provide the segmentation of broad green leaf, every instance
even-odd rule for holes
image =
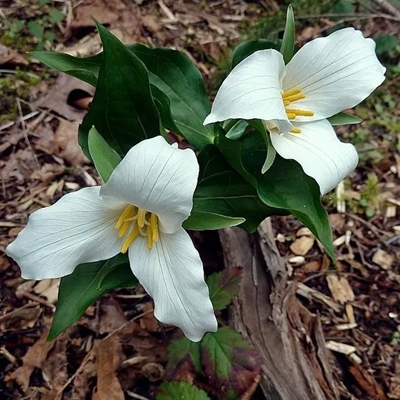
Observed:
[[[163,382],[160,386],[158,392],[156,396],[156,400],[210,400],[206,393],[200,389],[188,382]]]
[[[283,56],[284,60],[286,64],[290,61],[294,54],[295,46],[294,41],[295,43],[295,23],[293,9],[292,5],[289,5],[287,10],[286,23],[285,29],[280,50]]]
[[[255,231],[260,223],[268,216],[280,213],[280,211],[267,206],[259,199],[256,189],[251,185],[228,165],[219,152],[214,146],[208,146],[199,154],[200,174],[199,183],[194,194],[194,203],[193,212],[201,212],[217,214],[228,217],[246,218],[241,227],[250,232]],[[234,140],[229,142],[237,143]]]
[[[363,121],[359,118],[355,116],[348,114],[344,112],[341,112],[329,118],[328,119],[330,123],[334,126],[340,125],[357,124]]]
[[[108,180],[116,166],[118,165],[121,160],[121,158],[115,150],[109,146],[107,142],[104,139],[98,132],[94,126],[93,126],[89,132],[88,143],[89,151],[92,159],[97,171],[105,183]]]
[[[44,28],[36,21],[32,21],[28,23],[28,26],[30,34],[40,39],[42,39],[44,35]]]
[[[213,143],[215,134],[212,125],[204,126],[203,124],[204,120],[209,113],[211,108],[209,99],[206,94],[202,76],[198,70],[187,56],[180,52],[175,50],[160,48],[150,49],[143,45],[137,44],[128,47],[146,66],[150,73],[150,77],[151,83],[155,86],[169,98],[172,118],[180,134],[184,137],[195,147],[199,150],[208,144]]]
[[[243,394],[254,381],[261,369],[260,359],[255,351],[239,334],[227,327],[222,327],[215,333],[207,333],[204,337],[201,343],[202,351],[202,360],[205,374],[209,383],[219,391],[224,398],[231,399],[237,399]]]
[[[79,265],[72,274],[62,278],[59,291],[59,296],[56,310],[48,338],[49,341],[52,340],[80,318],[88,307],[97,299],[107,292],[115,288],[136,286],[138,282],[132,273],[127,257],[124,255],[120,254],[109,260],[83,264]]]
[[[209,288],[210,294],[210,298],[213,304],[214,310],[223,310],[230,304],[233,299],[238,293],[240,285],[241,279],[241,268],[229,268],[222,271],[218,273],[213,274],[208,277],[206,282]]]
[[[94,86],[96,86],[98,76],[102,58],[101,56],[88,57],[84,58],[74,57],[67,54],[39,51],[34,51],[29,53],[35,58],[51,68],[75,77]]]
[[[242,61],[249,56],[255,52],[260,50],[273,49],[278,50],[278,46],[276,44],[264,39],[260,39],[256,40],[246,41],[239,44],[235,49],[233,53],[232,59],[232,63],[231,67],[232,69]]]
[[[101,25],[96,24],[103,44],[104,52],[97,85],[97,89],[88,113],[79,129],[79,141],[86,154],[88,154],[88,134],[93,124],[107,142],[120,156],[124,156],[131,147],[143,140],[160,134],[160,121],[158,111],[153,101],[152,97],[147,69],[144,64],[113,35]]]
[[[189,380],[190,378],[194,379],[196,375],[200,374],[202,369],[201,362],[201,351],[200,342],[193,342],[184,337],[183,338],[175,340],[168,346],[166,373],[166,377],[168,380],[181,379]]]
[[[231,217],[210,212],[204,212],[194,210],[191,214],[189,218],[183,223],[183,227],[188,230],[216,230],[239,225],[245,222],[245,218],[235,217]]]
[[[241,138],[248,128],[249,126],[248,122],[243,120],[231,120],[224,128],[227,133],[226,132],[226,137],[233,140],[237,140]]]
[[[49,21],[53,24],[59,22],[61,22],[65,17],[64,13],[56,9],[50,9],[48,17],[49,17]]]
[[[309,228],[325,247],[331,258],[335,259],[332,241],[332,234],[327,214],[322,205],[319,187],[315,180],[305,174],[300,165],[292,160],[286,160],[277,155],[271,167],[262,175],[261,170],[266,158],[266,152],[264,139],[260,133],[255,131],[246,135],[243,141],[230,140],[220,135],[218,146],[230,164],[252,185],[256,188],[258,195],[263,202],[274,211],[276,215],[288,212],[297,217],[303,224]]]

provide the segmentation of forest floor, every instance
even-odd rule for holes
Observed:
[[[30,57],[26,52],[39,48],[83,56],[95,54],[100,50],[100,42],[91,20],[92,15],[126,43],[137,42],[183,50],[196,64],[208,83],[208,91],[212,97],[229,69],[232,49],[242,39],[261,37],[274,40],[282,31],[287,3],[273,0],[257,1],[231,0],[199,1],[149,0],[55,0],[3,0],[0,10],[0,299],[0,399],[55,399],[63,392],[65,399],[88,399],[107,373],[96,358],[113,365],[126,398],[152,399],[164,372],[168,340],[177,330],[162,328],[150,313],[134,322],[129,322],[132,316],[152,309],[151,299],[140,289],[115,291],[98,300],[75,325],[50,344],[45,340],[56,305],[59,280],[24,281],[16,264],[3,253],[5,249],[23,227],[32,212],[53,203],[63,194],[100,183],[96,173],[77,145],[77,128],[89,106],[94,90],[74,79],[51,71]],[[373,95],[354,110],[354,114],[363,119],[362,124],[338,128],[341,138],[356,145],[360,155],[360,166],[335,191],[324,198],[333,228],[338,265],[334,274],[327,256],[315,238],[292,217],[273,217],[277,244],[292,279],[299,282],[298,296],[312,313],[320,315],[334,373],[342,378],[341,396],[345,399],[400,399],[400,74],[399,16],[374,1],[341,1],[297,0],[297,41],[299,45],[340,27],[353,26],[376,40],[378,55],[387,68],[386,81]],[[221,254],[214,244],[218,235],[197,235],[197,241],[207,272],[224,269]],[[109,337],[118,337],[117,341],[101,346]]]

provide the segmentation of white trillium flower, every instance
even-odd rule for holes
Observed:
[[[375,53],[375,42],[371,39],[365,39],[360,31],[347,28],[335,32],[327,37],[315,39],[301,48],[286,66],[281,53],[275,50],[262,50],[255,52],[235,67],[224,81],[217,94],[210,113],[203,124],[207,124],[232,119],[262,119],[270,134],[272,143],[277,153],[284,158],[296,160],[302,167],[306,174],[314,178],[320,186],[321,193],[325,194],[336,186],[349,173],[357,166],[358,156],[354,146],[341,142],[327,119],[341,111],[356,106],[373,92],[384,80],[385,69],[378,60]]]
[[[78,264],[108,259],[120,253],[128,252],[131,270],[155,301],[155,317],[164,323],[179,326],[190,340],[199,341],[206,331],[217,331],[217,323],[204,278],[202,261],[189,236],[182,227],[182,222],[189,217],[193,204],[193,195],[197,183],[199,168],[195,154],[191,149],[181,150],[170,145],[160,136],[142,142],[132,148],[113,172],[107,183],[102,186],[90,187],[66,195],[53,205],[37,211],[30,216],[28,224],[19,234],[15,241],[8,246],[6,251],[20,266],[23,278],[35,280],[62,277],[72,273]]]

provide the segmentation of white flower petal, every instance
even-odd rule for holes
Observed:
[[[129,257],[132,270],[135,275],[148,293],[153,297],[155,305],[155,317],[162,322],[180,327],[188,338],[193,341],[200,341],[205,332],[215,332],[217,328],[217,323],[209,296],[208,288],[204,280],[203,266],[200,257],[189,236],[181,227],[176,233],[170,234],[161,233],[159,241],[153,245],[152,250],[148,250],[145,238],[140,237],[132,244],[129,250]]]
[[[287,117],[283,104],[281,93],[280,84],[285,72],[285,68],[282,55],[276,50],[269,49],[257,51],[245,59],[232,70],[221,86],[214,101],[211,112],[207,117],[203,124],[207,124],[230,119],[242,119],[249,120],[253,119],[274,120],[279,130],[287,132],[291,129],[291,125]]]
[[[22,277],[26,279],[44,279],[61,277],[72,273],[78,264],[108,259],[119,253],[122,241],[118,237],[114,225],[121,211],[121,204],[106,204],[100,196],[100,187],[89,187],[66,195],[53,205],[34,212],[30,217],[27,225],[19,234],[15,241],[7,247],[6,253],[17,262],[21,270]]]
[[[193,195],[197,183],[199,168],[195,153],[190,149],[182,150],[169,145],[163,137],[159,136],[151,139],[144,140],[130,150],[121,162],[115,169],[107,183],[101,188],[101,195],[108,198],[114,198],[134,205],[156,214],[160,220],[160,228],[163,232],[172,233],[176,231],[189,216],[193,205]]]
[[[315,112],[314,117],[297,117],[296,121],[309,121],[327,118],[343,110],[354,107],[371,94],[385,79],[384,75],[385,69],[380,63],[375,53],[375,42],[371,39],[364,38],[361,32],[349,27],[335,32],[328,37],[318,38],[308,43],[297,52],[286,67],[286,74],[283,80],[283,91],[301,88],[307,98],[291,103],[289,108],[299,108]]]
[[[271,133],[271,137],[272,143],[278,154],[286,159],[292,159],[298,162],[302,167],[305,173],[315,179],[319,185],[322,194],[327,193],[335,187],[352,171],[356,168],[358,161],[358,155],[354,146],[340,141],[328,120],[321,120],[313,122],[295,124],[296,127],[301,129],[301,133],[295,134],[289,133],[282,135]]]

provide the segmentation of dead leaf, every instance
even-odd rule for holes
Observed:
[[[346,277],[344,276],[339,277],[337,274],[332,273],[327,275],[326,279],[330,290],[335,301],[339,302],[340,304],[344,304],[348,302],[354,301],[355,298],[354,293]]]
[[[36,323],[42,311],[38,305],[34,304],[28,304],[20,308],[14,310],[7,314],[0,317],[0,331],[4,331],[11,328],[16,329],[25,329],[32,328]]]
[[[124,400],[125,397],[118,379],[116,375],[116,371],[120,364],[121,348],[118,337],[115,334],[100,343],[96,350],[96,355],[97,359],[96,363],[97,371],[97,390],[93,396],[93,400]]]
[[[375,253],[372,258],[372,261],[383,269],[386,270],[390,269],[394,260],[394,257],[385,251],[381,249],[378,249]]]
[[[39,282],[34,288],[34,292],[37,294],[42,296],[46,298],[49,303],[54,304],[57,302],[58,296],[59,287],[60,283],[60,279],[47,279],[49,280],[45,280],[39,281]]]
[[[100,320],[99,333],[101,334],[108,333],[112,332],[120,327],[127,322],[126,318],[119,303],[111,298],[107,298],[101,303],[100,310]]]
[[[291,251],[296,255],[303,256],[307,254],[311,249],[314,245],[315,239],[314,237],[306,236],[301,236],[301,237],[295,240],[290,246]]]
[[[47,338],[48,332],[46,331],[44,335],[31,347],[22,359],[23,365],[16,370],[11,374],[11,379],[16,381],[21,387],[24,393],[28,393],[30,378],[35,368],[41,369],[45,360],[46,360],[47,356],[50,351],[55,345],[56,341],[47,342]]]
[[[87,111],[72,106],[68,104],[68,100],[73,92],[87,93],[88,95],[93,96],[94,94],[94,88],[88,84],[65,74],[60,74],[55,84],[47,94],[47,95],[35,102],[32,106],[34,108],[46,108],[56,113],[62,117],[71,121],[76,121],[80,123],[85,115]]]
[[[366,370],[358,364],[353,364],[355,365],[350,366],[349,370],[359,385],[364,391],[368,396],[369,399],[380,400],[387,400],[385,393],[380,385],[376,381],[372,375]]]
[[[29,63],[23,55],[1,44],[0,45],[0,65],[10,64],[11,65],[28,65]]]
[[[55,135],[51,151],[53,155],[59,156],[70,164],[75,166],[79,166],[85,164],[89,162],[78,143],[78,134],[79,122],[71,122],[67,120],[61,119]]]
[[[144,329],[150,332],[155,332],[159,331],[159,324],[157,320],[155,319],[154,314],[153,312],[149,312],[149,313],[143,316],[140,320],[140,326]],[[148,302],[144,304],[143,311],[145,313],[153,310],[153,304],[152,302]]]

